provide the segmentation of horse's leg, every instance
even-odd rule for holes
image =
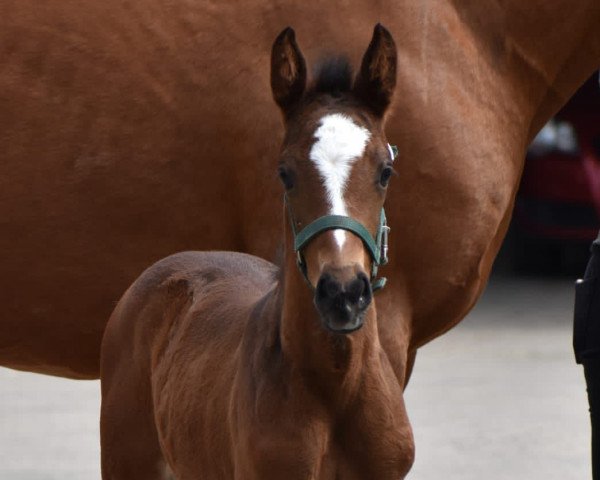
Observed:
[[[140,353],[132,348],[128,342],[130,333],[126,327],[133,322],[121,322],[113,316],[110,321],[102,344],[101,375],[102,399],[100,425],[102,480],[168,480],[172,478],[161,451],[154,420],[149,368],[134,357]]]

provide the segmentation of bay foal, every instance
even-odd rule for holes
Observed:
[[[324,62],[308,89],[305,62],[290,28],[283,31],[273,45],[271,64],[272,93],[284,116],[285,134],[279,162],[279,175],[286,190],[285,254],[281,270],[261,259],[240,253],[186,252],[168,257],[146,270],[125,293],[109,320],[102,347],[101,375],[102,385],[101,437],[103,479],[342,479],[403,479],[413,462],[413,439],[403,400],[403,393],[378,336],[378,320],[372,290],[380,244],[370,248],[368,235],[376,236],[393,161],[383,131],[384,117],[396,84],[396,49],[390,33],[378,24],[354,83],[347,62],[340,60]],[[316,229],[303,243],[299,240],[307,224]],[[331,223],[321,229],[313,222],[323,216]],[[345,218],[355,226],[340,226],[340,217]],[[361,237],[360,224],[369,232]]]

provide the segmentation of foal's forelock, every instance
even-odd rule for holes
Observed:
[[[315,141],[310,150],[309,157],[316,167],[325,189],[330,215],[338,215],[349,216],[344,198],[347,185],[353,166],[363,155],[372,133],[365,128],[355,123],[349,116],[339,113],[332,113],[322,116],[314,133]],[[342,249],[346,240],[347,232],[339,229],[334,231],[334,237],[338,246]]]

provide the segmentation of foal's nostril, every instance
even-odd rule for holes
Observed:
[[[315,299],[318,305],[324,302],[330,303],[334,298],[339,296],[342,288],[340,284],[335,278],[328,274],[323,274],[319,280],[317,284],[316,290]]]
[[[346,285],[346,289],[348,300],[352,303],[356,303],[363,294],[366,288],[366,285],[363,279],[357,276],[356,278],[351,281]]]
[[[364,273],[360,272],[355,279],[354,279],[346,285],[346,293],[347,301],[359,310],[363,310],[367,308],[372,299],[372,293],[369,280]]]
[[[338,296],[341,293],[342,287],[341,285],[336,279],[329,275],[325,275],[323,287],[327,296],[331,298]]]

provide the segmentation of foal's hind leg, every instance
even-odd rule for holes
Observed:
[[[110,395],[102,401],[100,429],[101,433],[101,456],[102,480],[167,480],[173,478],[170,474],[161,452],[156,433],[151,416],[141,405],[134,402],[124,401],[124,396],[120,393],[117,404],[112,402]]]
[[[104,337],[102,349],[101,370],[102,401],[100,423],[102,480],[168,480],[172,478],[161,451],[154,422],[153,408],[149,376],[146,366],[139,363],[139,358],[134,358],[133,348],[121,348],[123,340],[127,338],[129,332],[111,319]]]

